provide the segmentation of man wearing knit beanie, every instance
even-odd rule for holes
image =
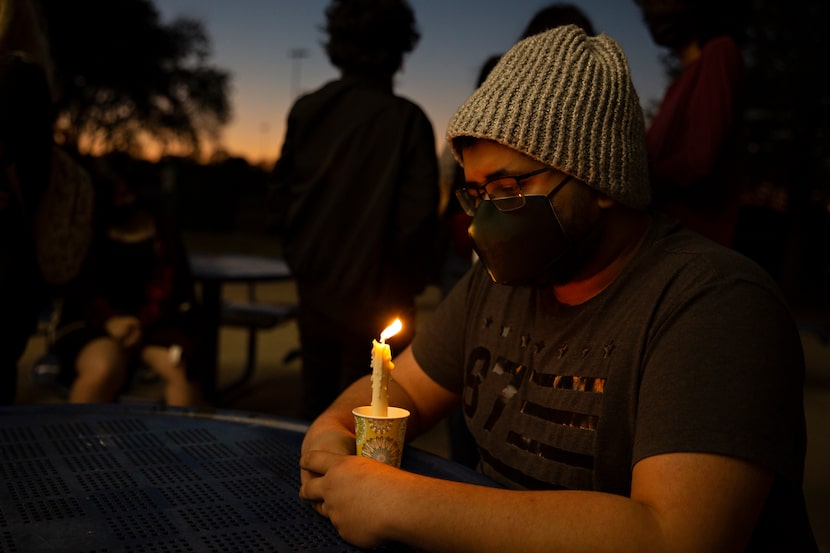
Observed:
[[[456,195],[474,218],[469,231],[482,258],[443,301],[409,347],[395,357],[389,404],[409,409],[408,439],[430,428],[460,403],[480,456],[478,470],[494,482],[494,487],[465,485],[419,476],[356,456],[351,409],[370,400],[369,376],[349,387],[310,427],[303,442],[301,494],[351,543],[368,548],[395,540],[425,551],[818,551],[804,505],[802,482],[806,437],[802,394],[804,363],[798,331],[775,284],[756,264],[649,209],[642,119],[625,57],[617,43],[606,35],[591,37],[571,25],[528,38],[510,50],[448,124],[448,139],[465,172],[466,184]]]

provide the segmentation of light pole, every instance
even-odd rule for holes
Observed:
[[[289,57],[293,60],[292,73],[292,99],[296,99],[300,93],[301,71],[302,60],[308,57],[308,50],[304,48],[297,48],[289,50]]]
[[[261,157],[262,163],[264,166],[268,157],[268,134],[270,128],[268,122],[261,122],[259,127],[260,133],[260,143]]]

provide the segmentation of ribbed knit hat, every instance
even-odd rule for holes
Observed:
[[[565,25],[530,37],[519,42],[504,55],[483,83],[459,109],[449,122],[446,136],[456,158],[463,165],[460,153],[453,140],[462,136],[493,140],[567,173],[621,203],[636,208],[647,207],[650,198],[643,115],[624,54],[616,41],[606,35],[589,36],[577,25]]]

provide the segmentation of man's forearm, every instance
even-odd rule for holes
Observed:
[[[310,425],[302,444],[302,452],[306,452],[312,449],[327,449],[332,446],[332,451],[344,453],[340,448],[344,442],[342,438],[335,439],[336,434],[353,436],[354,430],[353,416],[350,411],[357,406],[367,404],[371,401],[371,387],[368,376],[355,382],[348,388]],[[349,453],[354,453],[354,442],[352,438]]]

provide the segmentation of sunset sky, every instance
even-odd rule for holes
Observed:
[[[325,0],[154,0],[163,22],[168,23],[180,15],[196,19],[203,23],[213,48],[211,64],[231,73],[231,103],[234,116],[222,135],[228,153],[245,157],[253,163],[274,162],[282,142],[286,115],[298,91],[307,92],[338,76],[322,49]],[[435,128],[437,149],[443,148],[443,134],[449,118],[472,91],[481,63],[491,55],[505,51],[515,42],[534,13],[552,2],[537,0],[514,0],[497,3],[478,0],[411,0],[422,37],[415,50],[404,60],[404,71],[396,76],[396,92],[413,100],[425,110]],[[619,42],[629,58],[634,82],[644,106],[659,100],[666,83],[659,57],[665,52],[653,44],[634,0],[582,0],[575,2],[591,19],[597,31],[607,33]],[[292,58],[292,51],[304,51],[303,59]]]

